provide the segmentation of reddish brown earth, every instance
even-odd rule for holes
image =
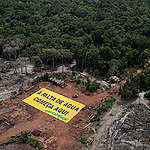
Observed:
[[[84,136],[88,136],[88,128],[83,129],[87,125],[87,121],[93,116],[93,112],[88,109],[89,106],[95,107],[98,104],[108,96],[108,93],[106,92],[101,93],[88,96],[81,92],[76,85],[76,83],[70,82],[68,81],[66,87],[62,88],[53,85],[47,82],[42,82],[36,85],[31,89],[24,94],[20,95],[13,99],[3,100],[5,101],[0,101],[0,143],[6,142],[13,136],[20,134],[21,131],[32,131],[31,137],[38,140],[41,144],[46,150],[81,150],[81,144],[78,139]],[[65,123],[53,117],[34,108],[23,102],[22,100],[34,93],[38,90],[43,87],[73,99],[72,96],[76,94],[79,97],[74,99],[74,100],[86,105],[87,106],[78,113],[69,123]],[[12,111],[6,113],[2,112],[2,108],[8,108]]]
[[[0,146],[0,150],[38,150],[28,145],[22,144],[12,144],[10,145],[4,146]]]

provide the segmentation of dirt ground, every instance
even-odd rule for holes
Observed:
[[[94,141],[92,147],[91,147],[87,150],[108,150],[108,144],[105,143],[108,143],[108,133],[109,129],[112,125],[114,121],[119,119],[124,109],[123,108],[119,103],[118,105],[118,101],[116,101],[113,106],[111,110],[105,114],[103,118],[100,120],[99,124],[99,128],[96,134],[94,135],[92,135],[93,141]]]
[[[4,146],[0,146],[0,150],[37,150],[37,149],[32,147],[28,145],[22,144],[12,144],[10,145]]]
[[[86,128],[84,127],[87,125],[87,121],[93,116],[93,112],[88,109],[90,106],[94,107],[107,97],[108,93],[106,91],[102,93],[91,95],[93,96],[88,96],[81,92],[76,85],[76,83],[68,81],[66,88],[62,88],[53,85],[47,82],[42,82],[38,84],[24,94],[20,95],[13,99],[11,99],[0,101],[0,143],[8,141],[11,137],[19,134],[23,131],[28,131],[32,132],[31,137],[38,140],[43,146],[47,150],[80,150],[82,145],[79,141],[79,138],[88,136],[90,126]],[[73,99],[72,96],[76,94],[79,97],[74,99],[74,100],[86,105],[86,107],[80,111],[81,112],[77,115],[67,124],[53,117],[34,108],[22,102],[22,100],[34,93],[43,87]],[[7,109],[10,111],[6,112],[2,111],[2,109]]]

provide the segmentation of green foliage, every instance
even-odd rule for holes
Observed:
[[[37,67],[42,67],[42,63],[43,65],[42,61],[39,56],[33,56],[32,59],[33,63],[34,61],[34,66]]]
[[[140,81],[138,75],[136,75],[136,70],[134,69],[126,69],[124,72],[124,76],[126,80],[126,83],[122,86],[120,87],[119,92],[119,96],[120,94],[122,98],[128,100],[136,98],[138,95],[139,89],[139,85]]]
[[[120,88],[119,93],[123,99],[132,99],[137,97],[139,95],[137,95],[139,91],[149,91],[150,89],[150,67],[148,68],[144,71],[143,72],[138,74],[139,75],[134,75],[134,71],[131,72],[130,70],[126,75],[127,77],[127,82]]]
[[[28,135],[27,132],[23,132],[25,133],[22,133],[20,137],[18,139],[19,143],[27,143],[28,139]]]
[[[150,59],[150,22],[149,18],[150,10],[149,0],[140,1],[140,0],[98,0],[83,0],[79,1],[71,0],[38,0],[36,1],[22,0],[18,2],[18,0],[1,0],[0,5],[0,38],[4,41],[4,45],[9,44],[9,48],[11,46],[10,42],[18,38],[25,41],[24,47],[18,51],[15,57],[24,56],[31,58],[36,57],[35,66],[40,67],[42,64],[52,66],[54,67],[61,64],[70,63],[73,58],[76,59],[78,68],[82,70],[86,68],[90,72],[94,73],[95,76],[102,76],[121,75],[126,68],[135,66],[144,67],[144,64]],[[0,41],[0,57],[6,57],[2,52],[6,50]]]
[[[64,79],[61,74],[56,73],[52,73],[54,74],[49,75],[49,77],[58,79],[59,80],[64,80]]]
[[[94,82],[90,81],[89,77],[87,77],[87,81],[84,83],[86,90],[90,92],[94,92],[98,89],[99,89],[100,84],[94,81],[92,81]]]
[[[72,71],[72,76],[76,76],[76,72],[74,71]]]
[[[88,81],[90,82],[86,82],[85,84],[86,90],[90,92],[95,92],[98,88],[99,90],[99,83]]]
[[[77,84],[81,84],[82,82],[78,77],[76,81],[77,81]]]
[[[146,98],[149,100],[150,100],[150,91],[148,92],[146,92],[144,96]]]
[[[50,74],[50,75],[47,73],[43,74],[45,75],[36,78],[32,83],[34,85],[40,82],[42,82],[46,81],[50,82],[55,85],[59,86],[63,86],[64,84],[63,80],[65,79],[59,74],[57,74],[53,73],[55,74]]]
[[[35,147],[36,149],[36,147],[40,150],[42,150],[43,149],[41,145],[40,146],[39,142],[31,138],[28,138],[27,143],[33,147]]]
[[[146,91],[150,90],[150,67],[148,68],[144,71],[144,72],[139,74],[138,76],[140,81],[139,83],[139,87],[141,91]]]
[[[77,84],[81,84],[81,85],[85,86],[85,89],[90,92],[96,92],[97,89],[99,89],[100,84],[94,81],[92,81],[94,82],[90,81],[89,77],[87,77],[87,81],[80,80],[80,78],[77,78],[76,82],[77,80]]]
[[[98,107],[97,107],[95,116],[94,116],[92,120],[89,121],[91,122],[95,122],[99,121],[101,115],[102,115],[106,112],[111,108],[113,104],[116,100],[115,98],[111,98],[111,99],[106,100],[103,104]]]
[[[84,137],[82,137],[82,139],[81,137],[79,141],[83,144],[88,144],[88,139]]]
[[[138,84],[136,81],[135,83],[133,79],[131,82],[127,81],[121,88],[120,86],[119,93],[120,94],[122,98],[127,100],[128,98],[128,100],[136,98],[138,95],[137,96],[138,92]]]
[[[42,150],[43,149],[39,142],[31,138],[29,138],[27,132],[23,132],[23,134],[22,132],[20,136],[17,136],[13,138],[9,141],[3,144],[4,145],[12,144],[15,143],[19,143],[28,144],[33,147],[38,148],[40,150]]]
[[[17,93],[17,91],[13,91],[12,93],[11,91],[11,97],[14,98],[16,97]]]
[[[38,83],[41,82],[48,81],[49,80],[49,76],[48,73],[45,73],[43,76],[39,77],[36,78],[32,83],[33,85]]]
[[[22,94],[24,91],[23,86],[20,86],[18,92],[20,94]]]

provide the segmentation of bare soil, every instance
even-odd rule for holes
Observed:
[[[22,144],[12,144],[10,145],[4,146],[0,146],[0,150],[37,150],[37,149],[32,147],[28,145]]]
[[[62,88],[55,86],[47,82],[42,82],[32,87],[31,88],[31,83],[35,77],[42,75],[45,72],[33,72],[33,66],[31,63],[27,63],[28,76],[23,69],[24,73],[21,72],[21,66],[20,61],[16,67],[18,73],[14,75],[14,67],[11,67],[11,65],[17,62],[9,62],[2,60],[0,64],[1,64],[5,72],[1,71],[0,90],[0,143],[6,142],[13,136],[19,135],[23,131],[28,131],[31,133],[31,137],[39,141],[45,150],[81,150],[82,144],[78,141],[82,137],[88,137],[90,128],[94,125],[91,122],[90,126],[88,122],[95,113],[88,108],[95,108],[103,101],[111,96],[116,95],[120,86],[119,84],[106,91],[105,88],[91,95],[87,92],[83,92],[82,88],[77,87],[76,82],[66,81],[66,87]],[[57,119],[34,108],[26,104],[22,100],[31,95],[41,88],[46,88],[53,91],[70,98],[73,99],[72,96],[74,95],[78,95],[78,98],[74,98],[74,100],[86,105],[87,106],[67,124]],[[105,137],[105,133],[108,128],[117,117],[115,117],[119,115],[119,109],[117,104],[115,104],[113,109],[104,117],[102,122],[99,123],[101,127],[94,144],[93,145],[93,150],[95,150],[100,141],[104,141],[99,137]],[[11,92],[18,90],[22,85],[26,91],[23,95],[19,95],[15,98],[8,98],[11,96]],[[74,62],[68,67],[58,67],[55,73],[65,72],[73,72],[69,69],[76,65],[76,62]],[[12,147],[6,146],[4,150],[6,149],[12,148],[12,150],[18,147],[18,149],[28,150],[28,147],[24,146],[20,147],[20,145],[12,145]],[[51,69],[49,71],[51,74]],[[95,78],[92,79],[95,80]]]
[[[67,81],[67,87],[61,88],[53,85],[47,82],[42,82],[36,85],[31,89],[27,92],[21,95],[18,95],[17,98],[0,101],[0,143],[8,141],[11,137],[19,134],[23,131],[28,131],[32,132],[31,137],[38,140],[43,146],[47,150],[80,150],[82,145],[79,141],[79,138],[83,137],[88,137],[88,132],[90,127],[85,129],[83,128],[87,125],[86,121],[90,119],[94,115],[93,112],[88,109],[89,106],[94,107],[102,101],[108,97],[107,91],[101,93],[88,96],[81,92],[76,85],[76,83]],[[84,104],[87,106],[83,110],[68,123],[67,124],[53,117],[34,108],[24,103],[22,100],[34,93],[38,90],[43,87],[63,95],[73,99],[72,95],[78,95],[78,98],[75,98],[74,100]],[[2,109],[7,108],[11,111],[9,112],[3,112]]]
[[[94,141],[92,147],[88,148],[91,150],[108,150],[108,144],[107,144],[109,139],[108,138],[108,133],[109,129],[112,125],[114,121],[119,119],[122,114],[123,110],[124,110],[122,106],[119,103],[118,105],[118,101],[116,101],[113,106],[111,110],[107,113],[104,116],[100,121],[98,127],[99,125],[99,128],[96,134],[92,136],[93,140]]]

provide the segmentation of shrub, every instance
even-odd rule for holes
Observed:
[[[19,90],[18,91],[19,94],[22,94],[24,91],[23,86],[20,86]]]
[[[16,97],[17,93],[17,91],[13,91],[12,93],[11,91],[11,97],[14,98]]]
[[[122,98],[125,99],[132,99],[137,97],[138,95],[137,96],[138,92],[138,85],[136,84],[139,84],[133,81],[129,82],[128,80],[121,88],[120,86],[119,92],[119,96],[120,94]]]
[[[140,73],[134,77],[132,83],[133,81],[136,82],[138,85],[138,89],[139,87],[140,91],[146,91],[150,90],[150,67],[148,68],[144,71],[145,72]]]
[[[18,142],[23,143],[27,143],[28,140],[28,136],[27,132],[21,133],[21,137],[20,135]]]
[[[148,92],[146,92],[144,96],[146,98],[149,100],[150,100],[150,91]]]
[[[82,137],[81,139],[80,137],[80,142],[83,144],[88,144],[88,139],[84,137]]]
[[[85,86],[87,91],[91,92],[95,92],[99,87],[99,83],[93,82],[89,80],[86,82],[85,81]]]
[[[103,103],[104,104],[100,106],[96,109],[97,111],[97,112],[92,120],[89,121],[91,122],[95,122],[99,121],[100,116],[104,114],[104,112],[107,112],[112,106],[112,104],[117,100],[114,98],[112,98],[107,100]]]
[[[87,76],[87,81],[80,80],[78,77],[76,81],[77,81],[77,84],[81,84],[86,87],[85,88],[85,89],[90,92],[95,92],[98,88],[99,90],[99,83],[94,82],[90,81],[90,80]]]
[[[94,70],[94,75],[95,77],[99,76],[99,70],[97,69]]]
[[[40,82],[47,81],[49,80],[49,76],[48,73],[45,73],[43,76],[39,77],[36,78],[32,83],[33,85]]]
[[[72,71],[72,76],[76,76],[76,72],[74,71]]]
[[[81,81],[78,77],[76,81],[77,81],[77,84],[81,84]]]
[[[98,88],[99,90],[99,83],[93,82],[88,83],[90,82],[88,82],[84,85],[86,86],[86,90],[90,92],[95,92]]]
[[[27,143],[33,147],[35,147],[36,149],[36,147],[40,150],[42,150],[42,147],[39,143],[39,142],[31,138],[28,138]]]
[[[42,150],[43,149],[41,145],[40,146],[39,142],[31,138],[29,138],[27,132],[23,132],[23,134],[22,132],[20,136],[17,136],[13,138],[9,141],[1,145],[6,145],[15,143],[19,143],[28,144],[33,147],[38,148],[40,150]]]
[[[41,82],[47,81],[50,82],[55,85],[62,86],[65,84],[63,80],[63,77],[61,75],[57,74],[53,74],[49,75],[50,74],[46,73],[42,76],[41,77],[37,77],[32,83],[33,85],[38,83]],[[59,81],[61,82],[56,82]]]
[[[49,76],[51,78],[55,78],[61,80],[65,79],[61,76],[61,75],[57,73],[54,73]]]
[[[49,77],[48,73],[45,73],[42,79],[44,81],[48,81]]]
[[[34,66],[37,67],[42,67],[43,62],[42,61],[40,57],[38,56],[33,56],[32,59],[33,63],[34,61]]]

